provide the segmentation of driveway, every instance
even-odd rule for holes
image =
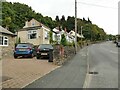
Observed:
[[[20,88],[24,87],[29,84],[41,77],[52,71],[57,68],[59,67],[53,64],[48,62],[48,60],[38,60],[35,58],[31,59],[27,58],[15,59],[11,57],[12,58],[6,58],[2,59],[2,87],[5,88]]]

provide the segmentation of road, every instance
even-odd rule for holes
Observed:
[[[73,60],[70,60],[66,63],[60,68],[57,69],[43,77],[39,79],[24,88],[117,88],[118,86],[118,48],[111,42],[103,42],[105,43],[98,44],[94,44],[84,48],[78,52],[76,56],[71,59]],[[89,72],[97,72],[97,74],[89,74]]]
[[[61,67],[55,70],[43,77],[34,82],[26,87],[27,88],[82,88],[84,83],[87,71],[87,56],[86,58],[87,47],[83,48],[85,49],[79,50],[81,51],[77,53],[77,55],[67,62]]]
[[[97,72],[97,74],[87,74],[87,78],[86,83],[87,81],[86,88],[118,88],[118,49],[114,43],[112,42],[106,42],[99,44],[95,44],[89,47],[88,50],[88,54],[89,68],[89,72]]]

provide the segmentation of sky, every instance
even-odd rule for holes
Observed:
[[[120,0],[77,0],[77,17],[82,19],[83,17],[87,20],[88,16],[94,25],[95,24],[99,26],[99,27],[104,29],[104,30],[107,34],[111,34],[115,35],[118,34],[118,3]],[[53,21],[58,14],[59,18],[61,18],[63,14],[66,18],[69,16],[75,16],[75,0],[7,0],[5,1],[12,2],[18,2],[26,4],[29,6],[31,6],[34,11],[35,9],[35,11],[40,13],[44,16],[48,16],[53,18]]]

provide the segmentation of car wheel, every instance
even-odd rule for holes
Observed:
[[[30,56],[30,58],[33,58],[34,57],[33,52]]]
[[[14,55],[15,60],[16,58],[18,57]]]
[[[40,59],[40,56],[38,55],[35,57],[38,59]]]

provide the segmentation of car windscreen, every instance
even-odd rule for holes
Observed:
[[[52,45],[48,45],[44,44],[45,45],[40,45],[38,48],[42,49],[46,48],[53,49]]]
[[[27,48],[32,46],[28,44],[27,44],[19,44],[18,43],[17,48]]]

